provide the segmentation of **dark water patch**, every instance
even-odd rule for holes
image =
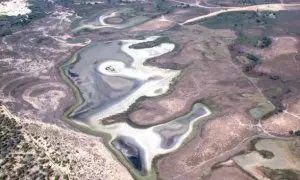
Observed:
[[[134,168],[138,170],[139,171],[143,170],[142,169],[142,166],[140,157],[133,156],[129,156],[128,159],[130,161]]]
[[[77,53],[76,60],[72,63],[67,65],[63,68],[65,73],[78,88],[83,98],[84,103],[76,108],[71,115],[72,117],[76,117],[80,119],[86,119],[92,114],[100,111],[105,109],[111,105],[118,102],[127,96],[134,91],[140,86],[140,82],[123,78],[125,82],[133,82],[133,87],[126,86],[125,88],[114,89],[113,85],[122,85],[122,80],[109,81],[105,81],[102,74],[98,72],[97,67],[102,63],[108,61],[119,61],[124,63],[127,68],[131,64],[133,60],[125,53],[121,50],[121,46],[120,41],[111,41],[109,42],[99,42],[92,44],[88,46]],[[88,104],[89,111],[87,109],[87,104]]]
[[[175,137],[174,136],[170,138],[169,138],[166,140],[164,141],[166,142],[162,141],[161,147],[166,148],[164,149],[170,148],[175,145]]]
[[[68,71],[68,75],[70,75],[70,77],[74,78],[80,76],[78,74],[74,73],[69,70]]]
[[[117,137],[112,143],[112,144],[128,161],[135,169],[141,172],[143,169],[142,161],[141,156],[140,150],[135,144],[133,139],[129,137]]]

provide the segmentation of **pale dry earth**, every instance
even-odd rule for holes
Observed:
[[[10,0],[8,1],[0,2],[0,15],[14,16],[28,14],[32,11],[28,8],[29,5],[28,0]]]

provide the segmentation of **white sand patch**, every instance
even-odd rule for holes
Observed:
[[[177,142],[173,147],[169,148],[165,148],[161,147],[162,141],[161,137],[157,131],[157,129],[162,129],[163,127],[167,127],[176,126],[175,121],[171,121],[167,123],[154,126],[144,129],[135,128],[131,126],[126,123],[118,123],[110,125],[105,125],[99,124],[99,121],[95,121],[91,122],[91,126],[98,130],[101,130],[102,132],[109,133],[112,137],[110,143],[118,137],[129,137],[133,139],[133,143],[137,145],[141,149],[144,154],[142,158],[142,162],[144,167],[149,171],[152,165],[152,161],[155,156],[162,154],[166,154],[171,152],[179,148],[185,139],[189,136],[192,131],[194,123],[205,117],[210,115],[211,111],[203,105],[203,107],[205,110],[205,114],[194,119],[190,123],[186,132],[179,136]],[[76,121],[77,124],[81,122]]]
[[[159,56],[172,51],[175,47],[175,44],[166,43],[150,48],[140,49],[136,49],[128,48],[133,44],[135,44],[155,40],[159,36],[154,36],[143,40],[123,40],[122,52],[123,51],[133,58],[133,61],[130,67],[126,67],[124,63],[117,61],[107,61],[99,65],[98,70],[101,74],[111,76],[122,77],[129,78],[137,80],[142,81],[143,84],[137,89],[118,103],[111,106],[102,111],[90,116],[89,120],[94,122],[95,118],[99,120],[116,114],[124,112],[139,98],[143,96],[151,97],[161,95],[167,92],[172,81],[175,77],[179,75],[180,71],[167,69],[161,69],[156,67],[146,66],[142,65],[147,59]]]
[[[31,10],[29,8],[29,4],[27,0],[9,0],[11,1],[4,2],[0,2],[0,15],[14,16],[23,15],[31,13]]]

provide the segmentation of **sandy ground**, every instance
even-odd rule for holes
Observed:
[[[164,30],[173,26],[176,25],[176,22],[167,19],[163,16],[160,17],[146,22],[146,23],[136,26],[131,29],[131,31],[135,32],[138,31],[157,31]]]
[[[193,102],[198,99],[204,99],[216,96],[223,96],[226,94],[240,94],[254,91],[254,89],[249,81],[243,77],[243,73],[232,64],[230,54],[228,50],[228,46],[235,37],[232,31],[220,30],[211,31],[205,28],[198,26],[190,26],[181,30],[180,33],[175,33],[170,35],[171,39],[178,43],[182,43],[182,47],[180,53],[173,57],[172,55],[159,58],[152,64],[158,66],[164,64],[168,65],[172,63],[181,65],[186,67],[182,72],[182,74],[175,87],[171,90],[169,94],[159,98],[154,98],[145,100],[139,105],[139,109],[130,114],[131,120],[139,124],[153,124],[167,121],[183,113],[190,108]],[[184,35],[189,34],[189,36]]]
[[[261,57],[265,61],[273,61],[273,59],[279,56],[289,54],[297,53],[298,51],[297,44],[298,46],[298,40],[296,37],[288,36],[282,37],[272,37],[272,44],[270,48],[260,49],[248,47],[243,47],[243,50],[247,51],[247,52],[255,54]]]
[[[27,14],[31,12],[31,10],[27,7],[29,6],[28,1],[29,0],[8,0],[10,1],[0,2],[0,15],[14,16]]]
[[[284,112],[273,116],[269,118],[262,122],[263,127],[269,131],[273,133],[285,135],[289,135],[288,134],[290,130],[296,131],[300,129],[300,115],[299,111],[300,107],[300,100],[297,98],[294,99],[290,101],[291,102],[286,103],[286,110],[284,110]]]

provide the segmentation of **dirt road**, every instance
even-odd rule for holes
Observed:
[[[232,12],[243,11],[273,11],[273,12],[285,10],[295,10],[300,9],[300,4],[260,4],[262,5],[257,5],[242,7],[233,7],[227,8],[220,10],[204,15],[203,15],[189,19],[182,23],[179,24],[182,25],[188,24],[192,22],[199,21],[199,20],[215,16],[222,13]],[[213,7],[209,7],[209,8],[214,9]]]

